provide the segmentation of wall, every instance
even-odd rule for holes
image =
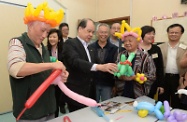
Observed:
[[[147,24],[149,25],[151,24],[151,20],[153,16],[158,16],[156,17],[160,18],[164,15],[169,16],[171,16],[173,12],[178,12],[180,16],[181,15],[185,12],[183,11],[187,11],[187,5],[181,4],[181,0],[133,0],[133,18],[132,22],[133,26],[142,26]]]
[[[130,8],[131,10],[130,6],[131,4],[130,0],[98,0],[97,9],[96,11],[97,13],[96,12],[97,18],[96,17],[97,21],[108,19],[115,18],[119,17],[130,16]]]
[[[151,23],[152,16],[156,16],[160,19],[163,15],[172,16],[170,15],[174,12],[178,12],[180,16],[181,15],[185,12],[183,11],[187,11],[187,5],[184,5],[180,4],[180,1],[182,0],[117,0],[117,2],[114,0],[99,0],[98,4],[97,19],[98,20],[102,20],[112,18],[127,16],[131,15],[131,25],[132,27],[136,27],[138,26],[140,27],[144,25],[150,25]]]
[[[7,69],[7,59],[8,47],[8,43],[11,38],[16,37],[20,35],[26,30],[26,26],[23,23],[23,13],[24,7],[12,6],[5,4],[0,4],[0,11],[4,11],[2,12],[0,12],[1,20],[0,24],[1,34],[1,39],[0,50],[1,48],[0,54],[1,58],[0,59],[1,68],[0,69],[0,113],[2,113],[7,112],[12,110],[12,97],[11,95],[10,84]],[[7,16],[3,13],[6,9],[6,12]],[[17,16],[12,16],[12,15],[16,15]]]
[[[70,37],[75,37],[76,35],[77,30],[76,30],[78,22],[79,19],[88,18],[92,18],[90,19],[96,20],[96,0],[58,0],[59,2],[60,3],[64,5],[67,9],[67,23],[69,24],[70,32]]]

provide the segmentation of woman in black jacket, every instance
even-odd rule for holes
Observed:
[[[62,62],[62,51],[63,41],[61,39],[61,34],[59,30],[55,29],[51,29],[49,32],[48,36],[47,37],[47,48],[49,52],[50,56],[56,57],[58,60]],[[62,92],[58,86],[55,86],[55,95],[56,99],[57,109],[55,113],[55,117],[58,117],[59,111],[59,107],[61,106],[61,102],[60,102],[61,100]]]
[[[143,42],[139,44],[140,48],[144,51],[147,51],[152,58],[154,62],[156,69],[156,83],[155,81],[151,88],[150,92],[148,96],[152,98],[154,98],[155,93],[156,95],[157,89],[159,93],[160,96],[164,91],[163,81],[164,77],[163,62],[162,54],[160,48],[156,45],[153,44],[155,35],[155,29],[151,26],[144,26],[140,29],[142,30],[142,35],[141,35]]]

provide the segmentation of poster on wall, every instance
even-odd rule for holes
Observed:
[[[156,33],[155,38],[155,42],[164,42],[168,41],[167,30],[167,29],[170,25],[175,24],[177,23],[182,25],[183,26],[185,30],[181,38],[181,41],[186,44],[187,44],[187,16],[183,17],[171,18],[166,19],[162,19],[154,21],[152,21],[152,25],[155,29]]]

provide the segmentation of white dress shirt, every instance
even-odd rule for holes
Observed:
[[[82,43],[87,54],[87,56],[90,63],[91,61],[91,59],[89,51],[87,47],[88,47],[88,43],[87,43],[79,37],[77,35],[77,37],[81,42]],[[91,69],[91,71],[96,71],[96,65],[98,64],[94,64]]]
[[[177,49],[179,44],[178,43],[175,47],[171,47],[169,43],[168,44],[168,49],[167,56],[166,69],[165,73],[166,71],[166,73],[179,74],[179,73],[176,60],[177,54]]]

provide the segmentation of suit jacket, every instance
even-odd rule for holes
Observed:
[[[93,65],[93,63],[89,62],[89,60],[84,47],[83,45],[78,38],[74,38],[65,42],[63,46],[63,50],[62,52],[63,58],[63,62],[66,67],[68,72],[69,72],[69,76],[66,84],[68,88],[75,92],[88,97],[90,92],[91,85],[93,85],[93,73],[91,72],[91,68]],[[89,50],[92,62],[95,62],[94,53],[92,50]]]
[[[179,63],[182,57],[185,52],[186,50],[187,52],[187,46],[181,43],[179,43],[179,45],[177,49],[177,55],[176,59],[177,65],[179,72],[180,75],[184,74],[186,70],[186,69],[181,68],[179,65]],[[157,46],[161,47],[160,48],[162,53],[164,66],[164,72],[165,72],[167,60],[168,48],[168,42],[166,42]],[[181,45],[183,46],[180,46]]]
[[[97,64],[115,63],[115,62],[117,58],[118,51],[118,47],[110,42],[111,41],[107,40],[107,44],[102,48],[106,51],[105,54],[103,56],[104,58],[102,62],[100,58],[99,59],[99,55],[100,51],[99,51],[101,48],[98,43],[98,40],[88,46],[91,48],[93,49],[91,50],[94,50],[96,58]],[[100,84],[100,85],[113,87],[114,85],[114,80],[115,82],[114,75],[107,72],[98,71],[96,72],[95,73],[95,77],[94,82],[95,80],[96,84]]]

